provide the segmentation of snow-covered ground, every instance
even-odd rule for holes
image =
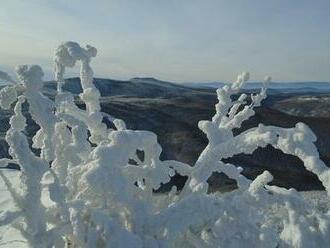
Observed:
[[[24,240],[17,231],[13,228],[6,226],[0,226],[0,247],[12,248],[16,248],[27,247],[27,246]],[[304,191],[306,192],[301,192],[306,200],[307,200],[318,209],[323,212],[325,212],[330,209],[330,202],[329,202],[325,191]],[[7,210],[14,210],[15,207],[9,194],[4,184],[3,180],[0,180],[0,222],[1,224],[2,214]],[[3,169],[2,171],[4,175],[8,177],[14,186],[20,188],[19,181],[20,172],[15,170],[11,170]]]
[[[0,224],[0,241],[0,247],[13,248],[27,247],[27,246],[24,240],[21,236],[18,231],[13,228],[6,225],[4,226]],[[14,210],[15,206],[12,201],[11,197],[2,179],[0,179],[0,223],[1,223],[3,217],[3,213],[7,210]],[[3,174],[12,182],[13,186],[20,187],[19,180],[20,172],[16,170],[11,170],[3,169]]]

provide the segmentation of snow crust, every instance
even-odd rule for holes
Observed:
[[[297,123],[292,129],[261,125],[236,135],[232,132],[255,114],[255,110],[266,97],[266,88],[271,79],[267,76],[260,92],[249,96],[242,94],[234,101],[232,95],[238,93],[249,78],[249,73],[242,73],[234,83],[217,90],[218,102],[215,107],[216,113],[211,120],[199,121],[199,127],[210,141],[193,166],[176,161],[163,161],[159,159],[162,149],[154,132],[129,130],[123,121],[101,112],[99,92],[93,83],[93,72],[90,63],[97,53],[96,48],[88,45],[84,49],[76,42],[65,42],[55,50],[55,76],[58,82],[58,93],[54,102],[41,93],[43,71],[39,65],[22,65],[17,68],[18,81],[0,90],[0,107],[7,109],[14,106],[14,114],[10,120],[10,128],[6,135],[11,159],[0,159],[0,167],[6,167],[10,162],[20,165],[20,190],[8,179],[8,175],[0,169],[0,176],[15,208],[3,210],[0,215],[0,228],[10,226],[16,230],[29,247],[200,247],[328,247],[330,240],[330,212],[326,203],[321,209],[310,203],[295,189],[287,189],[267,185],[274,178],[267,170],[252,181],[242,175],[242,168],[222,161],[239,153],[250,154],[258,148],[270,145],[302,160],[306,168],[317,176],[326,189],[328,202],[330,189],[330,171],[321,159],[315,146],[316,137],[306,124]],[[77,107],[71,94],[62,90],[66,68],[75,66],[80,63],[80,77],[83,90],[79,97],[86,105],[86,111]],[[222,172],[237,181],[238,189],[231,192],[208,194],[207,180],[213,172]],[[155,194],[154,190],[170,180],[176,173],[187,176],[187,181],[181,192],[174,187],[168,194]],[[26,120],[22,112],[22,105],[27,101],[32,119],[41,127],[33,139],[31,148],[25,134]],[[107,118],[114,123],[114,129],[107,128],[102,118]],[[32,151],[32,147],[40,150],[40,155]]]

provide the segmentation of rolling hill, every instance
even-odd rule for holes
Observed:
[[[197,126],[199,120],[210,119],[214,113],[214,106],[216,102],[216,95],[214,89],[190,87],[157,80],[153,78],[134,78],[127,81],[122,81],[107,79],[95,79],[96,87],[101,91],[101,106],[103,111],[126,121],[128,128],[135,129],[149,130],[157,133],[159,142],[163,146],[162,159],[174,159],[193,165],[200,153],[206,145],[206,138]],[[259,149],[251,155],[238,155],[228,161],[243,167],[245,175],[253,179],[264,170],[269,170],[274,176],[274,184],[286,187],[294,187],[300,190],[322,189],[322,186],[315,176],[304,169],[302,162],[291,156],[286,155],[270,147]],[[291,93],[271,94],[262,107],[258,108],[254,117],[244,123],[242,128],[236,131],[237,133],[261,123],[268,125],[275,125],[283,127],[292,127],[298,122],[303,122],[310,126],[318,137],[317,146],[325,163],[330,167],[330,118],[325,118],[321,116],[293,116],[277,106],[278,103],[284,104],[287,99],[298,97],[301,92]],[[220,174],[214,174],[209,181],[211,190],[235,187],[231,180]],[[76,95],[82,91],[78,78],[71,78],[66,81],[64,88]],[[1,111],[0,115],[1,121],[0,131],[3,136],[8,126],[8,119],[11,111]],[[44,89],[46,95],[53,97],[56,91],[56,82],[46,82]],[[2,137],[0,141],[0,150],[1,156],[8,156],[6,145]],[[170,184],[183,185],[185,178],[180,176],[175,176]],[[31,137],[38,127],[29,119],[31,125],[27,132]],[[168,185],[164,185],[162,189],[166,190]]]

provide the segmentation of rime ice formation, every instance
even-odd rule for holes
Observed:
[[[17,210],[1,212],[0,225],[11,225],[19,231],[30,247],[219,247],[328,247],[330,240],[330,209],[321,211],[307,203],[297,190],[267,185],[274,178],[267,170],[252,181],[241,175],[243,168],[222,161],[239,153],[250,154],[259,147],[270,145],[302,160],[307,169],[316,175],[330,194],[330,171],[321,160],[314,144],[316,137],[304,123],[298,123],[295,127],[287,128],[260,125],[234,136],[233,130],[240,127],[243,122],[255,114],[254,110],[266,97],[266,88],[270,78],[266,77],[264,86],[259,93],[250,95],[242,94],[234,101],[232,95],[238,93],[249,78],[249,73],[242,73],[234,83],[217,90],[218,102],[213,120],[199,121],[199,127],[207,136],[209,142],[194,166],[175,161],[160,161],[161,148],[154,132],[129,130],[123,121],[101,112],[99,92],[93,83],[93,72],[90,66],[91,58],[96,57],[96,49],[90,46],[83,48],[75,42],[67,42],[58,47],[55,54],[55,73],[58,84],[58,93],[54,102],[40,92],[43,73],[41,67],[24,65],[17,68],[19,82],[4,88],[0,91],[0,107],[7,109],[14,106],[14,114],[10,120],[10,128],[6,135],[11,159],[0,159],[0,167],[6,167],[10,162],[20,165],[22,190],[16,190],[0,169],[0,176],[11,195]],[[74,67],[77,61],[81,67],[80,76],[83,92],[79,97],[86,105],[86,111],[77,107],[71,94],[63,91],[65,67]],[[213,172],[222,172],[237,181],[238,189],[230,192],[209,194],[207,181]],[[29,113],[40,128],[33,138],[33,147],[41,150],[40,154],[32,151],[25,134],[26,120],[22,112],[23,102],[28,102]],[[187,176],[188,180],[180,193],[174,186],[167,194],[155,194],[154,190],[170,180],[176,173]],[[103,118],[108,118],[116,128],[109,130],[103,122]]]
[[[79,119],[83,119],[91,133],[90,141],[94,143],[98,143],[105,139],[107,135],[107,126],[102,122],[103,116],[100,112],[101,108],[98,99],[100,98],[100,94],[93,83],[93,71],[90,65],[91,58],[96,56],[97,51],[94,47],[87,45],[85,49],[75,42],[66,42],[58,47],[55,53],[55,77],[58,82],[58,90],[61,96],[62,88],[63,78],[66,67],[73,67],[78,60],[81,65],[80,74],[81,84],[83,91],[80,95],[80,98],[86,103],[86,113],[79,112],[71,97],[71,101],[67,102],[66,107],[64,107],[65,111],[70,113]]]

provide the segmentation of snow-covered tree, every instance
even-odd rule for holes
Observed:
[[[17,68],[18,82],[13,81],[6,73],[0,73],[0,77],[12,84],[0,90],[0,106],[5,109],[14,108],[14,114],[10,120],[10,127],[5,137],[9,147],[10,159],[4,158],[0,160],[0,166],[5,167],[10,163],[16,163],[20,168],[22,189],[16,189],[1,169],[0,174],[18,210],[1,212],[0,225],[11,225],[17,229],[30,247],[216,247],[327,247],[330,243],[330,213],[328,209],[321,211],[312,206],[296,190],[267,185],[274,178],[267,170],[252,181],[241,174],[242,168],[223,161],[239,153],[251,154],[259,147],[271,146],[301,159],[306,169],[316,174],[328,193],[330,192],[330,171],[321,160],[314,144],[316,137],[304,123],[298,123],[295,127],[287,128],[260,125],[236,135],[232,131],[255,114],[254,110],[266,97],[266,88],[270,78],[266,76],[264,86],[259,93],[249,96],[242,94],[234,101],[232,95],[238,93],[249,78],[249,73],[240,74],[236,82],[217,90],[218,101],[213,119],[199,122],[199,127],[210,141],[193,166],[176,161],[160,161],[161,148],[154,133],[147,131],[128,130],[123,121],[101,112],[99,90],[93,85],[93,72],[90,65],[91,59],[96,56],[97,50],[91,46],[84,48],[74,42],[67,42],[59,46],[55,53],[55,76],[58,83],[57,94],[54,101],[41,93],[43,70],[37,65],[24,65]],[[86,111],[78,108],[71,93],[63,91],[65,68],[74,66],[80,62],[80,79],[83,92],[78,96],[86,105]],[[237,181],[238,188],[230,192],[209,194],[207,181],[213,172],[220,172]],[[33,120],[41,127],[33,138],[31,147],[24,131],[26,127],[26,119],[22,113],[22,105],[26,101]],[[176,173],[187,176],[188,180],[182,190],[178,191],[174,186],[170,192],[161,194],[153,193],[163,184],[168,182]],[[114,129],[107,128],[103,121],[107,117],[114,125]],[[142,150],[143,156],[138,155]]]

